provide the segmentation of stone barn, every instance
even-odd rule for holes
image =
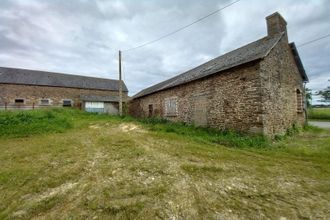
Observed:
[[[90,77],[77,75],[65,74],[13,68],[0,67],[0,110],[13,109],[28,109],[52,107],[78,107],[90,112],[99,112],[113,114],[117,114],[119,106],[119,81],[110,79]],[[126,101],[128,91],[126,86],[123,82],[123,100]]]
[[[258,40],[207,62],[188,71],[143,90],[134,95],[130,103],[130,113],[137,117],[161,117],[173,121],[179,121],[187,123],[215,128],[222,130],[228,129],[246,133],[256,133],[268,136],[285,133],[287,129],[295,125],[301,126],[305,123],[304,84],[308,80],[294,42],[289,44],[286,26],[288,24],[278,12],[266,17],[268,35]]]

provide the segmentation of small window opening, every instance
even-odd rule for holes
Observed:
[[[72,101],[70,100],[63,100],[63,107],[71,107],[72,105]]]
[[[15,104],[24,104],[24,99],[15,99]]]

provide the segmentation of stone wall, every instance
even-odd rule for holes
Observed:
[[[133,116],[140,117],[149,117],[149,105],[153,106],[152,116],[166,118],[173,121],[180,121],[201,126],[206,126],[222,130],[227,129],[250,133],[261,133],[271,137],[277,134],[283,134],[295,124],[302,127],[305,122],[305,114],[304,110],[299,110],[298,106],[297,91],[301,92],[301,97],[304,97],[303,81],[297,67],[290,47],[285,36],[284,36],[280,42],[273,48],[268,56],[262,60],[219,73],[212,76],[142,97],[134,99],[130,102],[130,112]],[[166,116],[164,113],[166,98],[177,97],[177,116]]]
[[[273,37],[277,35],[282,35],[281,39],[270,52],[266,57],[260,60],[247,64],[192,82],[142,97],[134,99],[130,102],[130,113],[138,117],[157,116],[169,119],[175,121],[181,121],[201,126],[207,126],[219,129],[233,129],[237,131],[252,133],[260,133],[272,137],[277,134],[283,134],[294,125],[302,126],[305,122],[304,95],[303,81],[296,64],[289,44],[286,26],[287,24],[283,17],[277,12],[266,18],[267,24],[268,36]],[[177,99],[177,111],[173,110],[171,105],[165,100],[173,100]],[[177,115],[164,115],[164,108],[171,108],[171,112],[177,112]]]
[[[79,107],[81,104],[80,96],[83,95],[106,96],[118,96],[118,91],[97,90],[91,89],[67,88],[60,87],[38,86],[27,85],[7,84],[0,84],[0,106],[4,106],[6,102],[8,106],[15,106],[15,99],[19,98],[23,98],[25,100],[24,104],[18,104],[23,107],[26,106],[32,106],[33,104],[38,107],[41,99],[50,99],[50,106],[62,106],[63,99],[67,99],[72,100],[75,107]],[[123,99],[126,100],[127,98],[127,92],[123,92]]]
[[[231,129],[243,132],[256,133],[260,133],[263,131],[261,113],[261,89],[259,73],[259,62],[254,62],[226,71],[195,81],[166,90],[135,99],[130,102],[130,112],[133,116],[140,117],[147,117],[149,114],[149,105],[153,105],[153,109],[152,116],[161,117],[174,121],[179,121],[202,126],[206,126],[223,130],[226,129]],[[165,98],[177,97],[177,116],[167,116],[164,114],[165,104]]]
[[[301,91],[301,96],[304,97],[303,80],[295,63],[295,61],[289,45],[285,36],[272,50],[268,56],[260,63],[260,71],[262,90],[262,103],[263,121],[264,129],[263,133],[269,136],[272,136],[276,134],[284,134],[288,128],[292,127],[293,123],[302,127],[305,122],[305,113],[303,109],[298,111],[297,94],[297,90]]]

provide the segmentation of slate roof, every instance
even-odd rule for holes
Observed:
[[[308,82],[309,80],[306,73],[300,58],[299,54],[295,45],[296,44],[292,42],[292,43],[289,44],[293,53],[296,64],[301,75],[304,81],[304,82]]]
[[[267,36],[249,44],[218,57],[207,62],[199,66],[181,74],[167,80],[145,89],[133,96],[133,98],[138,98],[144,96],[166,89],[170,88],[193,81],[234,67],[253,61],[266,57],[272,49],[280,40],[284,34],[283,33],[276,36],[272,37]]]
[[[14,68],[0,67],[0,83],[12,84],[33,85],[43,86],[62,87],[72,88],[93,89],[105,90],[118,91],[119,87],[118,80],[102,78],[89,77],[77,75],[66,74],[50,72],[21,69]],[[128,91],[124,82],[123,85],[123,91],[126,92]]]

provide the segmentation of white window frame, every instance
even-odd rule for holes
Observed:
[[[165,116],[177,116],[178,114],[178,98],[176,97],[167,97],[169,98],[165,98],[164,102],[165,108]],[[174,111],[173,109],[174,107]]]
[[[51,99],[47,98],[41,98],[39,101],[39,105],[41,105],[46,106],[51,105]],[[48,102],[48,104],[42,103],[43,100],[47,100]]]

